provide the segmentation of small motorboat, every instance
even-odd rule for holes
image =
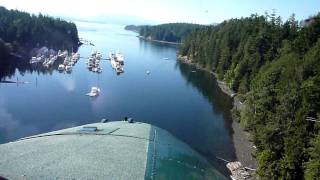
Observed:
[[[124,71],[123,67],[119,66],[116,67],[116,72],[119,73],[123,73]]]
[[[86,94],[87,96],[94,97],[99,95],[100,91],[101,90],[97,87],[92,87],[90,92]]]
[[[32,57],[31,61],[30,59],[30,64],[33,64],[38,62],[37,57]]]
[[[94,72],[97,72],[99,70],[97,69],[99,68],[96,67],[92,68],[93,73]]]
[[[115,53],[115,59],[119,64],[123,65],[124,63],[124,58],[123,54],[120,53],[120,52],[116,52],[118,53]]]
[[[67,65],[65,66],[65,70],[67,73],[71,73],[72,71],[72,66],[71,65]]]
[[[65,67],[63,64],[60,64],[58,67],[58,71],[64,71]]]

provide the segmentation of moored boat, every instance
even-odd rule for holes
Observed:
[[[85,95],[92,97],[98,96],[100,92],[100,88],[96,87],[92,87],[90,92]]]
[[[58,71],[63,71],[65,68],[66,67],[62,64],[61,63],[58,67]]]

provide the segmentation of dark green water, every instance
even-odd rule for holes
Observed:
[[[103,117],[112,120],[119,120],[126,116],[132,117],[136,120],[149,123],[164,128],[202,154],[223,173],[227,175],[226,165],[214,157],[218,156],[230,160],[235,160],[230,117],[231,100],[217,87],[215,79],[207,73],[199,71],[193,72],[194,68],[176,61],[176,47],[157,43],[146,42],[137,38],[135,33],[123,30],[122,26],[78,23],[80,36],[92,41],[97,47],[83,46],[79,49],[81,56],[87,56],[95,49],[101,52],[105,58],[110,50],[119,50],[125,55],[125,73],[118,76],[112,71],[109,61],[102,61],[103,71],[100,75],[87,71],[84,58],[76,64],[71,74],[64,74],[57,71],[39,72],[26,70],[10,69],[13,73],[7,75],[6,80],[17,80],[30,81],[30,84],[0,84],[0,143],[12,141],[22,137],[88,123],[99,122]],[[96,98],[92,99],[84,95],[90,90],[91,86],[100,86],[101,94]],[[148,69],[151,73],[149,75],[145,74]],[[3,70],[2,75],[8,73]]]

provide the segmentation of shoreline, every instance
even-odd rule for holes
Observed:
[[[238,161],[239,161],[246,167],[252,168],[255,169],[257,168],[257,163],[255,158],[251,155],[254,150],[254,145],[250,140],[250,134],[243,129],[240,125],[240,123],[233,119],[232,122],[232,128],[233,132],[232,137],[234,145],[236,157]],[[199,65],[190,61],[186,56],[182,56],[177,54],[177,58],[180,62],[188,64],[194,66],[198,69],[200,69],[208,72],[214,76],[220,89],[226,94],[231,97],[233,104],[233,108],[238,109],[236,110],[241,110],[245,105],[239,101],[240,100],[236,97],[236,93],[231,90],[226,84],[224,81],[222,81],[218,80],[217,75],[217,74],[213,72],[203,68],[199,67]]]
[[[137,38],[142,39],[148,41],[162,43],[166,44],[179,45],[183,43],[173,42],[159,40],[155,40],[150,38],[146,38],[142,36],[138,35],[135,37],[139,37]]]

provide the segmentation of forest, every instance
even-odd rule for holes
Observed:
[[[256,157],[258,164],[257,175],[263,179],[318,179],[320,175],[320,13],[299,24],[294,15],[284,22],[280,16],[273,14],[259,15],[255,14],[245,18],[228,20],[216,26],[207,26],[194,30],[183,39],[179,49],[179,54],[188,58],[191,62],[217,74],[219,80],[225,81],[229,87],[237,93],[237,97],[245,104],[245,109],[235,113],[243,127],[251,134],[257,150],[252,154]]]
[[[6,59],[6,57],[13,53],[23,54],[26,55],[33,48],[45,46],[55,49],[61,48],[70,49],[73,47],[75,48],[79,45],[79,41],[77,28],[74,23],[65,21],[58,18],[54,18],[40,14],[39,15],[35,15],[20,11],[16,10],[8,10],[5,8],[0,6],[0,63]]]
[[[133,31],[134,32],[139,33],[140,29],[140,26],[132,25],[128,25],[123,28],[126,30]]]
[[[167,24],[163,24],[152,26],[147,25],[139,26],[136,27],[135,30],[139,30],[139,35],[143,37],[151,40],[155,40],[171,42],[180,43],[182,38],[194,30],[202,27],[202,25],[185,23],[169,23]]]

